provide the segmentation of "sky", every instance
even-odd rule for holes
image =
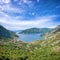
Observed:
[[[0,0],[0,25],[4,26],[5,27],[10,30],[21,30],[34,27],[41,28],[46,28],[44,27],[49,28],[53,28],[57,26],[58,25],[60,25],[60,0]]]

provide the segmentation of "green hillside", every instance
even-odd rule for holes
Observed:
[[[20,32],[20,34],[26,34],[37,33],[43,33],[50,32],[51,29],[47,28],[29,28],[31,29],[27,29]]]
[[[33,42],[27,43],[21,41],[17,41],[16,39],[16,41],[12,41],[2,42],[0,40],[0,60],[60,60],[60,28],[57,28],[58,26],[55,28],[49,33],[44,34],[44,36],[42,36],[46,39],[44,40],[37,40]],[[54,32],[53,33],[53,31],[54,31]]]
[[[15,37],[19,37],[13,32],[8,30],[2,26],[0,24],[0,40],[5,39],[13,39]]]

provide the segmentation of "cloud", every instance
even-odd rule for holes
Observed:
[[[32,20],[21,20],[27,17],[27,16],[24,15],[26,14],[26,11],[28,14],[29,12],[27,12],[27,8],[25,9],[26,6],[23,6],[27,4],[29,7],[32,7],[33,9],[34,4],[33,1],[30,1],[30,0],[19,0],[22,5],[22,6],[18,8],[18,7],[15,6],[14,5],[12,5],[11,0],[0,0],[0,24],[6,27],[7,29],[10,29],[10,30],[27,29],[27,28],[38,27],[38,28],[41,28],[41,27],[55,27],[56,25],[60,24],[59,22],[54,22],[54,20],[58,15],[48,15],[48,16],[40,16],[40,17],[37,16],[37,17],[35,17],[35,20],[33,19]],[[19,16],[17,15],[16,17],[14,13],[18,13],[18,14],[21,14]],[[33,12],[30,14],[35,16],[35,13]],[[18,0],[15,0],[15,2],[18,1]],[[13,16],[10,15],[10,14],[13,14]],[[38,2],[39,0],[37,0]],[[17,2],[18,4],[19,2]],[[29,8],[28,11],[29,11]],[[59,6],[58,7],[59,8]],[[23,2],[23,3],[22,2]],[[29,17],[30,17],[30,16]]]
[[[55,25],[59,23],[54,23],[53,20],[53,19],[58,16],[54,15],[51,15],[53,16],[44,16],[37,18],[34,20],[28,20],[30,21],[24,20],[17,20],[13,18],[13,19],[9,17],[7,18],[8,17],[2,18],[0,20],[0,24],[4,26],[8,29],[12,30],[25,29],[35,27],[41,28],[44,27],[54,27],[57,26]]]
[[[0,11],[3,11],[9,13],[13,13],[11,14],[16,13],[17,13],[21,14],[25,12],[26,11],[21,8],[14,7],[9,4],[7,4],[2,6],[0,5],[1,10]]]
[[[3,12],[7,13],[7,14],[11,15],[20,14],[21,15],[25,13],[25,10],[23,8],[19,7],[19,8],[13,5],[12,6],[11,0],[0,0],[0,13]],[[16,14],[14,14],[14,13],[15,13]]]
[[[33,9],[33,8],[35,4],[36,3],[32,1],[34,0],[19,0],[21,1],[17,4],[24,4],[21,6],[25,7],[23,6],[28,7],[31,9]]]
[[[37,0],[38,3],[40,0]]]
[[[6,4],[10,3],[10,0],[0,0],[0,4]]]

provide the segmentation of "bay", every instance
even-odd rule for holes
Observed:
[[[32,42],[36,40],[42,40],[44,38],[41,37],[41,33],[38,34],[38,33],[34,34],[18,34],[19,38],[17,39],[20,40],[24,42]]]

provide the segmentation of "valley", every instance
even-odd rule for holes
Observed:
[[[44,40],[36,40],[32,42],[24,42],[20,40],[15,39],[19,37],[15,34],[15,33],[11,35],[13,37],[11,38],[8,37],[7,39],[6,35],[7,31],[6,33],[4,32],[8,29],[4,29],[4,28],[3,26],[1,30],[1,26],[0,29],[0,37],[3,37],[1,38],[0,39],[0,60],[60,60],[60,26],[58,26],[52,30],[51,31],[46,33],[43,35],[41,36],[44,37]],[[2,34],[1,32],[2,31]]]

